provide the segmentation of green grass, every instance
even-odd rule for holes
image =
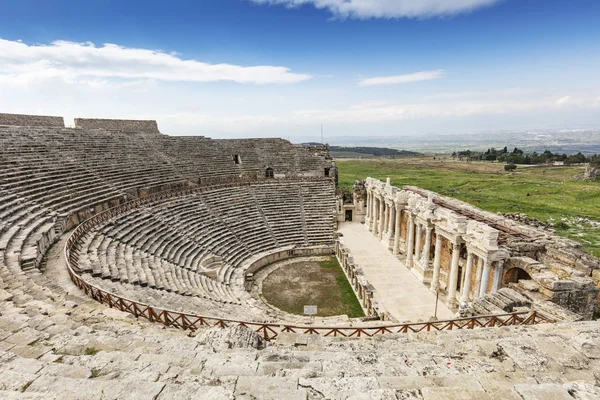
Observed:
[[[262,295],[268,303],[286,312],[299,315],[303,315],[304,305],[316,305],[318,309],[318,316],[324,317],[344,314],[351,318],[364,317],[364,312],[336,258],[332,256],[318,262],[305,262],[281,268],[273,272],[262,282]]]
[[[92,356],[97,354],[100,350],[92,347],[87,347],[86,349],[85,347],[84,354],[86,355],[90,355]]]
[[[509,174],[502,171],[502,165],[481,164],[429,163],[418,164],[399,160],[367,160],[363,161],[349,160],[336,160],[339,171],[339,183],[341,187],[348,188],[352,186],[355,180],[370,176],[384,181],[389,176],[394,186],[414,185],[465,201],[491,212],[521,212],[545,222],[551,220],[560,221],[564,218],[571,219],[581,217],[600,221],[600,183],[575,180],[574,176],[582,172],[581,167],[566,167],[518,168],[516,173]],[[569,224],[568,229],[557,229],[556,233],[580,242],[592,254],[600,257],[600,229],[580,224],[576,226]]]
[[[347,308],[346,315],[351,318],[365,317],[365,315],[360,303],[355,294],[352,287],[338,261],[336,257],[332,256],[327,259],[328,260],[318,262],[322,269],[326,269],[335,270],[336,275],[336,282],[340,291],[341,301]]]

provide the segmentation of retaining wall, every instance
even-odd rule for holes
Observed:
[[[64,121],[63,117],[49,116],[32,115],[12,114],[6,114],[0,113],[0,125],[23,126],[37,126],[60,127],[65,127]]]
[[[116,130],[126,132],[160,133],[156,120],[131,120],[109,119],[99,119],[77,118],[75,120],[75,126],[78,128],[93,129]]]

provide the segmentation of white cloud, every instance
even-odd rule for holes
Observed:
[[[539,93],[535,90],[526,88],[520,88],[511,88],[498,90],[486,91],[475,91],[453,92],[438,93],[431,95],[426,96],[425,98],[433,100],[444,99],[454,99],[467,98],[474,99],[482,97],[497,96],[507,97],[508,96],[527,96]]]
[[[107,44],[97,47],[92,43],[78,43],[66,41],[55,41],[48,45],[28,45],[19,41],[0,40],[0,80],[25,83],[33,81],[54,79],[73,80],[81,78],[93,78],[101,80],[106,78],[129,79],[151,79],[163,81],[207,82],[230,81],[240,83],[268,84],[273,83],[293,83],[310,79],[311,75],[292,73],[288,68],[279,66],[243,66],[227,64],[211,64],[194,60],[184,60],[175,53],[166,53],[162,51],[136,48],[129,48],[113,44]]]
[[[501,0],[249,0],[257,4],[281,4],[290,7],[295,7],[307,4],[311,4],[320,9],[325,9],[336,16],[344,18],[356,18],[360,19],[375,18],[418,18],[453,15],[470,11],[499,2]]]
[[[560,107],[564,105],[570,101],[571,100],[571,96],[565,96],[558,99],[557,99],[555,103],[556,107]]]
[[[422,71],[408,74],[392,76],[379,77],[375,77],[363,79],[358,82],[359,85],[364,86],[382,85],[399,84],[423,81],[437,79],[444,77],[444,71],[440,69],[441,70],[426,71]]]

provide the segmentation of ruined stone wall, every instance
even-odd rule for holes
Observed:
[[[597,297],[596,309],[600,311],[600,259],[586,252],[581,244],[554,234],[543,224],[522,214],[511,214],[501,215],[482,210],[463,201],[432,193],[434,199],[445,207],[450,207],[458,213],[462,213],[501,227],[506,227],[509,233],[503,235],[502,246],[509,252],[511,257],[527,257],[548,267],[555,280],[565,281],[586,278],[595,285],[595,289],[587,286],[577,287],[582,293],[580,302],[559,300],[560,296],[555,299],[573,307],[569,309],[575,312],[582,311],[586,315],[590,315],[590,308],[586,301],[594,292]],[[419,193],[423,196],[430,192],[407,185],[404,189]],[[553,289],[548,289],[547,295],[553,297]],[[490,276],[494,276],[496,270],[492,269]],[[585,308],[576,309],[576,304]]]
[[[223,155],[233,160],[237,156],[240,168],[247,170],[249,166],[254,169],[256,175],[260,178],[264,178],[266,168],[273,168],[274,178],[303,177],[325,177],[326,168],[333,172],[335,165],[325,148],[314,149],[310,147],[297,146],[284,139],[274,138],[263,138],[261,139],[227,139],[214,141]]]
[[[6,114],[0,113],[0,125],[23,126],[33,126],[56,127],[65,127],[64,121],[63,117],[49,116],[32,115],[10,114]]]
[[[132,132],[155,133],[160,133],[157,122],[153,120],[131,120],[109,119],[98,119],[76,118],[75,123],[76,128],[91,129],[102,129],[112,131]]]
[[[585,170],[584,174],[581,177],[581,179],[591,181],[595,181],[600,178],[600,167],[588,165]]]

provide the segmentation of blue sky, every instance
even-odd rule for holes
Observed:
[[[446,134],[513,129],[600,126],[600,2],[588,0],[211,0],[182,1],[0,1],[0,112],[39,113],[74,117],[157,118],[162,131],[171,134],[196,134],[214,137],[281,136],[295,141],[317,139],[321,122],[329,136],[408,135]]]

